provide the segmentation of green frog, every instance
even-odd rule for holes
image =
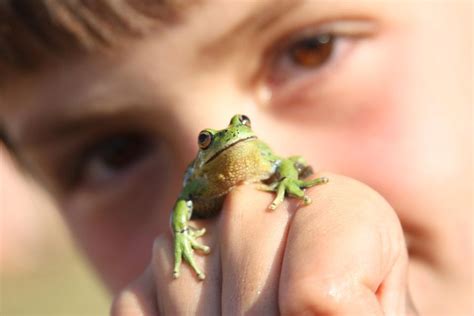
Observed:
[[[200,132],[198,138],[199,151],[196,158],[192,161],[185,172],[182,190],[175,204],[171,217],[171,223],[174,236],[174,254],[175,260],[173,272],[173,277],[178,278],[180,274],[180,267],[183,259],[190,265],[197,275],[199,280],[205,280],[205,274],[197,265],[194,258],[194,249],[207,254],[211,249],[196,240],[205,234],[205,228],[197,229],[188,225],[189,220],[193,218],[205,218],[215,215],[221,208],[227,194],[236,186],[247,183],[257,183],[259,189],[267,191],[276,192],[276,196],[269,206],[269,210],[275,210],[283,201],[286,195],[298,198],[307,206],[312,200],[304,194],[304,189],[309,187],[329,182],[326,177],[304,180],[308,176],[312,174],[312,169],[301,156],[292,156],[286,159],[274,154],[270,147],[258,138],[251,128],[251,120],[245,115],[234,115],[228,127],[222,130],[206,129]]]

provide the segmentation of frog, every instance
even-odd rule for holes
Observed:
[[[197,141],[199,149],[195,159],[190,163],[185,171],[182,188],[172,210],[170,221],[172,226],[174,249],[174,260],[173,277],[178,279],[183,259],[194,271],[199,280],[204,280],[206,275],[197,264],[194,256],[195,250],[204,254],[209,254],[211,249],[197,240],[207,232],[205,228],[198,229],[189,225],[189,220],[215,216],[221,209],[226,196],[237,186],[252,183],[256,184],[258,189],[276,194],[267,210],[273,211],[281,205],[286,196],[297,198],[305,205],[311,204],[311,199],[305,193],[305,189],[321,184],[325,184],[329,181],[327,177],[307,179],[313,173],[313,169],[302,156],[292,156],[285,158],[275,154],[269,146],[257,137],[251,126],[250,118],[242,114],[237,114],[232,117],[228,126],[221,130],[206,128],[199,133]]]

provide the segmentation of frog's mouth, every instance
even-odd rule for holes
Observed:
[[[249,137],[241,139],[218,151],[208,159],[205,163],[206,164],[210,162],[216,158],[223,152],[236,145],[243,142],[254,139],[258,139],[257,138],[256,136],[249,136]]]

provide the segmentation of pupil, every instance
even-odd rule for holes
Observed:
[[[208,138],[208,134],[206,133],[202,133],[200,134],[198,140],[200,144],[205,143]]]
[[[119,170],[124,168],[138,159],[145,153],[147,147],[146,145],[146,141],[139,136],[135,135],[135,136],[118,137],[109,140],[102,149],[102,153],[100,155],[104,164],[108,167],[112,169]]]

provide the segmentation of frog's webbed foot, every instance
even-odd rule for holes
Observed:
[[[205,229],[197,229],[188,227],[178,232],[175,232],[174,242],[175,262],[173,272],[173,277],[178,278],[180,274],[180,268],[182,260],[183,259],[190,265],[197,275],[200,280],[205,280],[205,275],[202,270],[198,267],[194,258],[194,250],[198,250],[206,254],[210,253],[210,248],[196,241],[200,237],[205,234]]]
[[[197,239],[205,234],[205,228],[197,229],[189,226],[188,223],[192,210],[192,201],[178,200],[173,211],[172,224],[174,235],[174,255],[175,259],[173,272],[173,276],[177,278],[179,277],[181,264],[183,259],[190,265],[197,275],[200,280],[205,280],[205,275],[197,265],[194,258],[194,250],[198,250],[206,254],[210,252],[210,248],[198,242]]]
[[[283,202],[285,195],[293,196],[303,201],[304,205],[307,205],[311,203],[311,198],[305,195],[303,189],[311,187],[316,185],[323,184],[328,182],[328,178],[322,177],[310,180],[303,180],[287,177],[289,178],[282,178],[278,183],[276,187],[276,192],[277,194],[273,202],[270,204],[269,209],[274,210]]]

